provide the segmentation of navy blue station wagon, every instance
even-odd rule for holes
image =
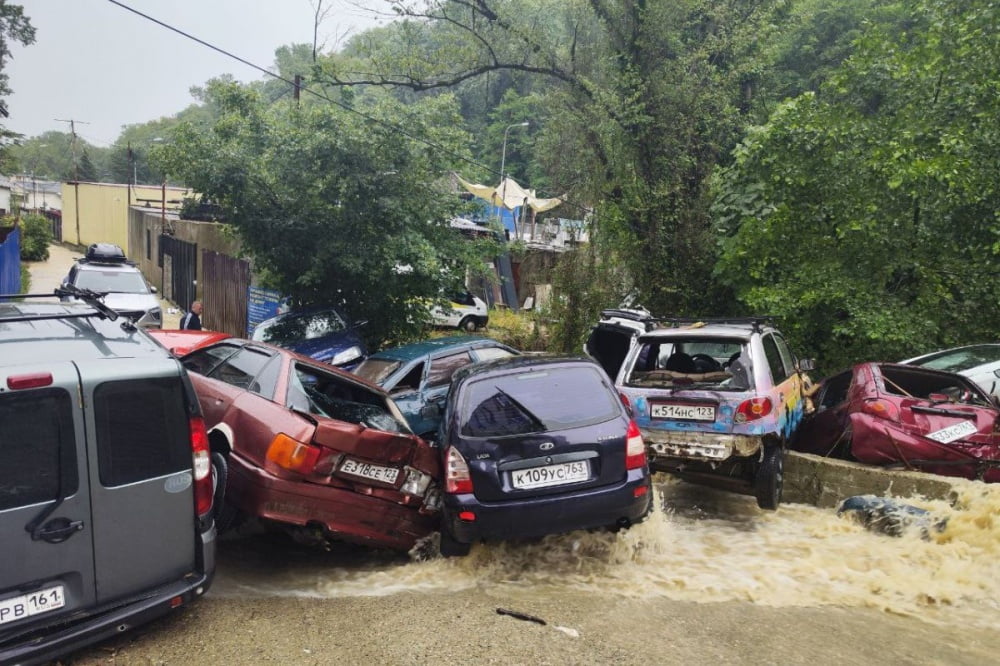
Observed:
[[[441,433],[441,448],[446,478],[440,552],[446,556],[465,555],[475,541],[534,537],[580,529],[601,528],[624,528],[645,518],[651,508],[650,477],[642,437],[599,364],[579,358],[532,356],[499,359],[462,368],[454,375]]]

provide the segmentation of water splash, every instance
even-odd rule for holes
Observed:
[[[543,594],[569,590],[633,598],[663,597],[694,602],[750,601],[768,606],[860,606],[942,622],[994,626],[1000,618],[1000,542],[997,525],[1000,515],[1000,487],[957,480],[952,501],[906,500],[947,520],[947,528],[925,540],[917,529],[896,538],[873,533],[827,509],[785,504],[777,512],[758,511],[753,499],[671,480],[660,480],[655,491],[661,507],[646,522],[620,534],[599,531],[550,536],[534,542],[476,545],[467,558],[410,562],[392,556],[356,551],[334,557],[299,553],[300,563],[276,571],[271,564],[265,576],[256,563],[233,570],[224,551],[215,594],[264,594],[322,597],[389,595],[405,591],[522,590]],[[288,558],[287,548],[275,550],[273,556]]]

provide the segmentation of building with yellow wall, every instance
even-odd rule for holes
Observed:
[[[84,246],[99,242],[113,243],[128,249],[129,210],[131,205],[142,205],[174,211],[180,208],[183,198],[193,195],[190,189],[173,187],[76,182],[64,182],[62,186],[62,240],[67,243]]]

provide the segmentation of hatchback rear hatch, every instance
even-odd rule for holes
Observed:
[[[626,477],[626,423],[616,394],[596,366],[589,362],[578,362],[573,364],[531,366],[482,374],[462,384],[457,398],[458,437],[451,441],[468,463],[475,496],[483,502],[545,496],[623,482]]]

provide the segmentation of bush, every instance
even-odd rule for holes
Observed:
[[[551,342],[549,333],[541,318],[536,313],[523,311],[515,313],[505,308],[495,308],[490,310],[488,328],[486,332],[488,336],[521,351],[550,351]]]
[[[50,220],[42,215],[30,214],[23,217],[20,222],[21,234],[21,245],[20,256],[23,261],[46,261],[49,257],[49,245],[52,241],[51,226]]]
[[[24,263],[20,263],[20,274],[21,280],[20,293],[30,293],[31,289],[31,278],[30,271]]]

